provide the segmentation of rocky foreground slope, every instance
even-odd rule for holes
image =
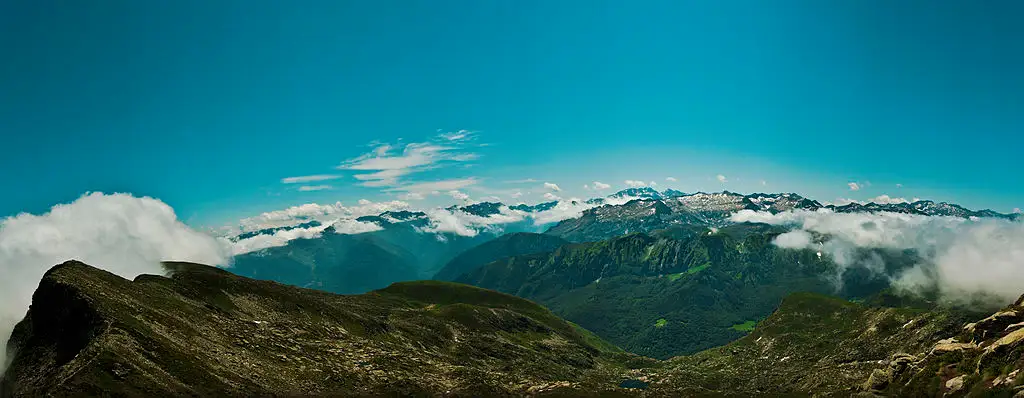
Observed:
[[[141,276],[132,282],[78,262],[67,262],[50,270],[41,282],[27,318],[19,324],[8,347],[15,360],[0,381],[0,396],[265,396],[640,396],[867,395],[1011,395],[1017,391],[1024,329],[1024,307],[1020,303],[967,327],[962,316],[944,312],[865,305],[814,294],[792,294],[747,336],[725,346],[663,361],[627,354],[526,300],[479,288],[443,282],[403,283],[363,295],[343,296],[244,278],[204,265],[173,263],[171,277]]]
[[[520,394],[558,381],[571,380],[587,391],[616,388],[619,369],[612,359],[615,348],[528,301],[492,291],[441,282],[402,283],[365,295],[343,296],[239,277],[213,267],[191,264],[172,264],[173,277],[141,276],[133,282],[78,262],[67,262],[49,271],[36,291],[28,317],[19,324],[9,345],[15,357],[2,382],[2,396],[96,395],[101,392],[124,396],[266,396],[445,395],[464,396]]]

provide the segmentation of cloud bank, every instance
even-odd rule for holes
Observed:
[[[2,220],[0,224],[0,289],[0,347],[5,347],[15,324],[24,316],[31,301],[31,297],[44,273],[53,266],[71,259],[76,259],[126,278],[133,278],[141,274],[162,274],[161,261],[173,260],[218,265],[227,264],[230,254],[225,242],[194,230],[179,221],[171,207],[156,199],[146,197],[140,198],[125,194],[111,194],[93,193],[84,195],[72,203],[54,206],[48,213],[42,215],[22,214]],[[0,348],[0,368],[6,364],[6,348]]]
[[[246,232],[252,232],[272,228],[289,227],[311,221],[318,221],[322,223],[329,223],[344,218],[356,218],[369,215],[377,215],[383,212],[408,209],[411,205],[407,202],[396,200],[395,201],[381,202],[360,201],[357,206],[346,206],[339,202],[323,205],[315,203],[311,203],[290,207],[286,209],[262,213],[258,216],[248,218],[240,220],[237,230],[231,232],[235,235]]]
[[[794,230],[776,237],[775,244],[785,248],[806,248],[820,250],[831,256],[842,267],[855,265],[859,260],[852,253],[856,248],[914,250],[922,260],[914,267],[893,278],[894,285],[912,291],[937,290],[942,298],[957,303],[968,304],[982,296],[996,298],[992,305],[1002,305],[1013,301],[1024,292],[1024,222],[998,219],[968,219],[889,213],[835,213],[827,210],[811,211],[798,210],[776,214],[744,210],[732,215],[732,222],[756,222],[792,226]],[[825,234],[826,238],[821,244],[812,240],[811,233]]]

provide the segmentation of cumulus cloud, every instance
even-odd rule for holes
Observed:
[[[333,188],[331,185],[317,185],[313,186],[302,186],[297,190],[304,192],[314,191],[329,190]]]
[[[653,181],[651,181],[650,183],[649,181],[649,186],[653,187],[657,186],[657,182]]]
[[[580,201],[577,197],[572,199],[559,201],[553,208],[538,212],[529,212],[511,209],[507,206],[499,206],[499,213],[484,217],[457,210],[438,208],[424,211],[430,223],[420,231],[427,233],[451,233],[463,236],[473,237],[481,233],[499,233],[517,223],[519,228],[524,228],[530,230],[537,230],[547,225],[571,218],[580,217],[583,212],[596,206]]]
[[[523,196],[523,193],[520,191],[518,191],[511,194],[510,197],[514,199],[519,198]]]
[[[147,197],[140,198],[127,194],[111,194],[93,193],[84,195],[72,203],[54,206],[48,213],[40,215],[20,214],[0,221],[0,286],[0,346],[5,347],[15,324],[24,316],[31,301],[31,296],[44,273],[53,266],[68,260],[76,259],[130,279],[144,273],[162,275],[161,261],[187,261],[215,265],[227,265],[230,253],[226,242],[192,229],[178,220],[172,208],[159,200]],[[0,347],[0,367],[6,365],[6,350]]]
[[[527,212],[511,209],[506,206],[500,206],[499,213],[484,217],[467,213],[460,210],[434,209],[425,211],[429,220],[429,225],[422,229],[422,232],[433,233],[452,233],[462,236],[472,237],[484,232],[499,232],[504,225],[525,220]]]
[[[449,195],[454,199],[461,201],[465,201],[469,199],[469,195],[457,190],[453,190],[448,192]]]
[[[387,202],[363,202],[356,206],[345,206],[340,202],[324,205],[313,203],[290,207],[286,209],[266,212],[254,217],[245,218],[239,221],[238,232],[251,232],[270,228],[289,227],[311,221],[317,221],[323,223],[331,222],[343,218],[356,218],[368,215],[376,215],[386,211],[403,210],[409,208],[409,203],[396,200]]]
[[[644,187],[647,185],[644,181],[636,180],[625,180],[624,182],[627,186],[635,188]]]
[[[677,182],[678,180],[676,178],[672,177],[666,177],[665,180],[669,182]]]
[[[740,222],[747,221],[792,226],[795,231],[778,236],[776,244],[783,247],[798,248],[817,248],[829,254],[842,267],[856,265],[860,258],[851,253],[856,248],[914,250],[922,260],[912,268],[892,278],[894,285],[914,291],[935,288],[945,299],[966,304],[980,297],[996,297],[1000,302],[991,304],[999,305],[1011,302],[1024,292],[1024,223],[999,219],[967,219],[892,213],[835,213],[827,210],[811,211],[793,211],[775,214],[745,210],[732,215],[732,221]],[[825,241],[818,243],[812,242],[807,233],[823,234]]]
[[[576,198],[569,199],[571,200],[560,201],[551,209],[532,214],[534,225],[539,226],[555,223],[568,219],[581,217],[584,211],[594,207],[596,205],[588,204]]]
[[[803,230],[795,230],[778,235],[773,243],[778,246],[784,248],[799,249],[806,248],[810,246],[812,242],[812,238],[811,234]]]
[[[549,201],[557,201],[561,199],[560,197],[550,192],[547,192],[543,194],[543,198]]]
[[[603,183],[598,181],[594,181],[593,184],[593,188],[596,190],[602,190],[611,188],[611,185]]]
[[[1022,213],[1022,212],[1021,208],[1014,208],[1013,211],[1013,213],[1018,214]]]
[[[309,176],[289,177],[281,180],[282,183],[289,184],[301,183],[316,182],[337,179],[342,177],[338,175],[311,175]]]
[[[548,182],[545,182],[543,185],[545,189],[548,189],[556,192],[561,191],[561,188],[556,184]]]
[[[858,191],[861,189],[861,185],[856,182],[850,182],[847,184],[850,190],[854,191]]]
[[[716,176],[716,178],[717,180],[722,183],[726,183],[727,181],[727,177],[721,174],[720,174]]]
[[[262,234],[232,242],[231,247],[232,255],[239,255],[274,247],[286,246],[290,241],[298,239],[312,239],[319,238],[328,228],[333,227],[334,233],[347,234],[356,234],[381,230],[382,228],[376,224],[357,221],[353,219],[341,219],[308,228],[295,228],[276,231],[272,234]]]
[[[903,184],[898,183],[894,185],[897,187],[895,188],[902,188],[903,186]]]
[[[320,237],[323,231],[331,225],[326,224],[308,228],[297,228],[285,230],[279,230],[272,234],[262,234],[233,242],[231,246],[233,256],[261,250],[268,248],[282,246],[286,245],[289,241],[297,239],[310,239]]]

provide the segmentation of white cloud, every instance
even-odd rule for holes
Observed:
[[[281,180],[281,182],[286,184],[303,183],[323,181],[337,179],[342,177],[338,175],[311,175],[309,176],[289,177]]]
[[[239,240],[232,243],[232,255],[239,255],[268,248],[282,246],[286,245],[289,241],[297,239],[311,239],[320,237],[323,231],[331,225],[328,224],[322,224],[324,225],[307,228],[297,228],[286,230],[279,230],[272,234],[261,234],[248,238]]]
[[[413,169],[409,168],[397,169],[383,170],[366,174],[357,174],[353,176],[356,180],[365,181],[361,185],[369,187],[377,187],[394,185],[398,183],[398,178],[413,172]]]
[[[765,180],[761,180],[760,183],[761,186],[766,186],[767,184],[767,182]]]
[[[794,230],[778,235],[773,243],[782,248],[800,249],[809,247],[812,242],[812,238],[811,234],[803,230]]]
[[[456,179],[424,182],[402,186],[397,188],[390,189],[387,191],[400,191],[424,193],[426,192],[455,190],[476,184],[478,180],[474,178],[468,178],[464,179]]]
[[[239,255],[274,247],[285,246],[292,240],[301,239],[313,239],[321,237],[326,229],[333,226],[336,233],[345,234],[356,234],[381,230],[381,227],[373,223],[362,222],[351,219],[343,219],[308,228],[295,228],[287,230],[279,230],[272,234],[262,234],[232,242],[232,255]]]
[[[644,181],[636,180],[625,180],[624,182],[627,186],[635,188],[644,187],[647,185]]]
[[[453,132],[449,132],[440,134],[439,137],[445,140],[450,141],[464,141],[473,138],[473,132],[466,130],[460,130]]]
[[[727,180],[726,176],[720,174],[716,176],[716,179],[721,183],[726,183],[727,181]]]
[[[363,206],[372,204],[373,202],[369,200],[365,199],[361,199],[356,203]]]
[[[262,213],[258,216],[243,219],[239,221],[239,232],[251,232],[271,228],[294,226],[309,221],[318,221],[322,223],[331,222],[343,218],[356,218],[367,215],[376,215],[386,211],[402,210],[409,208],[409,202],[397,201],[363,203],[357,206],[345,206],[340,202],[324,205],[313,203],[290,207],[286,209]]]
[[[560,197],[550,192],[547,192],[543,194],[543,198],[546,200],[551,201],[556,201],[561,199]]]
[[[833,202],[823,202],[827,205],[844,206],[855,203],[858,204],[867,204],[864,202],[848,198],[838,198]]]
[[[666,177],[665,180],[671,182],[677,182],[678,180],[676,178],[672,177]]]
[[[910,203],[910,201],[904,198],[894,198],[884,194],[873,198],[869,201],[878,204],[893,204]]]
[[[596,181],[594,181],[593,184],[593,188],[596,190],[602,190],[611,188],[611,185]]]
[[[572,198],[569,200],[559,201],[553,208],[537,213],[531,214],[535,225],[540,226],[557,222],[568,219],[581,217],[584,211],[596,206],[588,204],[576,198]]]
[[[192,229],[179,221],[172,208],[158,200],[146,197],[140,198],[125,194],[90,193],[69,204],[54,206],[49,213],[38,215],[24,213],[0,221],[0,331],[0,347],[5,347],[13,327],[25,314],[31,301],[31,297],[43,274],[53,266],[71,259],[75,259],[130,279],[144,273],[163,274],[160,262],[170,260],[195,262],[213,265],[227,264],[230,252],[226,242]],[[0,348],[0,368],[6,364],[6,350]]]
[[[526,179],[514,180],[504,181],[505,183],[514,184],[534,183],[538,181],[537,180],[532,178],[528,178]]]
[[[816,248],[828,253],[838,265],[845,267],[855,265],[861,260],[851,252],[856,248],[913,249],[923,260],[909,270],[893,278],[897,286],[913,290],[936,287],[945,299],[963,303],[984,294],[996,296],[1004,305],[1018,297],[1024,284],[1024,223],[995,219],[980,219],[972,220],[950,217],[935,217],[895,213],[836,213],[825,210],[815,211],[793,211],[776,214],[743,210],[733,215],[732,220],[737,222],[748,221],[793,226],[798,231],[820,233],[829,238],[820,245],[807,241],[806,248]],[[795,235],[782,234],[776,244],[787,247],[797,247],[806,240]],[[880,269],[869,264],[868,269]]]
[[[465,201],[469,199],[469,195],[466,194],[457,190],[453,190],[448,192],[449,195],[454,199],[461,201]]]
[[[650,183],[649,181],[649,186],[653,187],[657,186],[657,182],[653,181],[651,181]]]
[[[409,192],[411,193],[407,193],[399,195],[398,198],[401,200],[424,200],[425,196],[421,193],[415,192]]]
[[[315,186],[301,186],[298,190],[303,192],[316,191],[327,190],[331,190],[333,187],[330,185],[317,185]]]
[[[898,183],[894,185],[897,187],[895,188],[902,188],[903,186],[903,184]]]
[[[514,199],[519,198],[523,196],[523,193],[520,191],[518,191],[511,194],[510,197]]]
[[[345,170],[368,171],[368,173],[356,174],[352,176],[363,182],[362,185],[372,187],[393,187],[401,184],[401,177],[414,173],[446,166],[450,164],[472,161],[478,158],[477,154],[464,151],[464,146],[459,143],[468,139],[471,133],[464,131],[444,134],[438,137],[438,142],[409,143],[404,146],[400,154],[392,154],[393,146],[386,144],[379,144],[370,152],[342,163],[336,168]]]
[[[849,189],[853,191],[857,191],[861,189],[861,185],[856,182],[850,182],[846,185],[848,185]]]
[[[545,189],[548,189],[556,192],[561,191],[561,188],[556,184],[548,182],[545,182],[543,185]]]
[[[482,232],[500,232],[504,225],[525,220],[527,213],[511,209],[506,206],[500,206],[499,213],[484,217],[471,214],[458,210],[451,211],[444,209],[434,209],[425,211],[429,219],[430,224],[422,230],[422,232],[433,233],[452,233],[462,236],[473,237]]]
[[[1013,213],[1018,214],[1022,213],[1022,212],[1021,208],[1014,208],[1013,211]]]

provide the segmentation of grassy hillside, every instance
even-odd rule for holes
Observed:
[[[770,243],[782,230],[765,225],[741,224],[715,231],[706,229],[698,233],[669,231],[661,231],[651,235],[639,233],[602,241],[563,246],[550,253],[516,256],[496,261],[460,277],[457,281],[505,292],[540,302],[562,317],[578,324],[628,351],[657,358],[686,354],[725,344],[749,333],[750,327],[769,315],[786,295],[796,292],[814,292],[850,298],[867,297],[888,287],[887,277],[855,268],[842,271],[827,257],[810,250],[784,250]],[[913,262],[911,254],[878,252],[894,269]]]

